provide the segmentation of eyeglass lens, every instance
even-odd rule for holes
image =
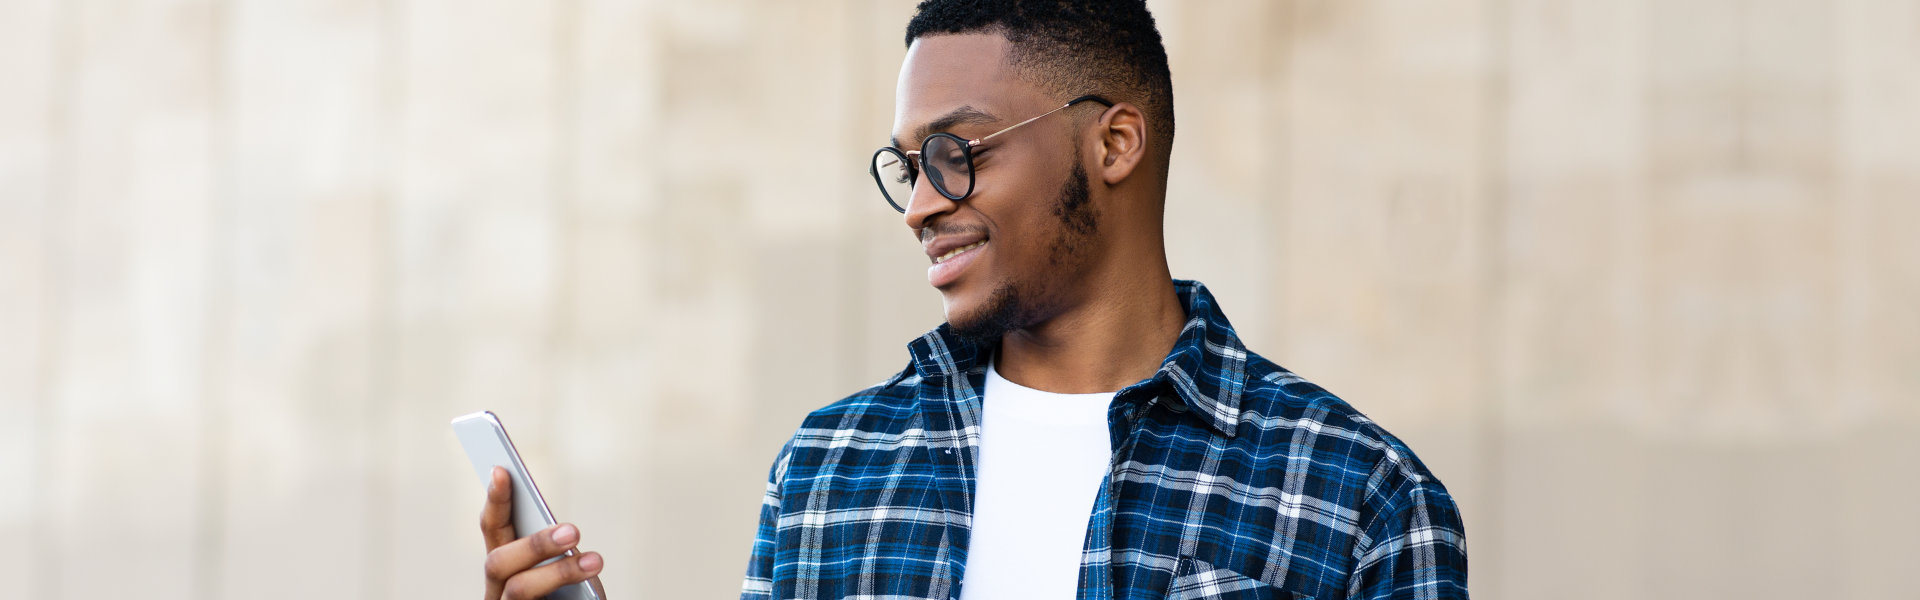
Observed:
[[[890,205],[898,211],[905,212],[911,200],[915,181],[914,174],[906,157],[900,151],[890,148],[883,148],[874,154],[870,171],[877,182]]]
[[[926,176],[937,192],[950,199],[959,200],[969,195],[974,182],[969,153],[964,142],[949,134],[937,134],[924,141],[918,162],[927,169]],[[907,210],[913,197],[913,188],[917,183],[916,170],[897,150],[883,149],[874,154],[871,171],[889,203],[901,213]]]

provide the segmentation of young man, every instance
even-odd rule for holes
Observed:
[[[910,362],[897,376],[810,414],[774,462],[741,598],[1009,599],[1032,598],[1466,598],[1466,556],[1461,520],[1447,491],[1406,446],[1337,397],[1245,349],[1210,293],[1200,283],[1172,280],[1163,249],[1162,218],[1174,125],[1170,76],[1159,34],[1141,0],[928,0],[908,25],[891,145],[873,153],[871,169],[884,201],[900,212],[932,262],[927,277],[944,299],[947,323],[909,344]],[[538,594],[597,572],[598,555],[527,568],[578,541],[577,529],[516,540],[490,532],[489,587]]]

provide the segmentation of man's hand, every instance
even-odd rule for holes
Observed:
[[[600,587],[596,577],[604,565],[602,557],[595,552],[584,552],[544,566],[535,567],[546,559],[561,555],[578,544],[580,537],[578,529],[570,524],[559,524],[516,541],[511,520],[511,480],[506,470],[496,466],[492,471],[480,522],[480,526],[488,551],[484,565],[486,584],[485,600],[530,600],[544,597],[563,586],[592,579],[595,588]]]

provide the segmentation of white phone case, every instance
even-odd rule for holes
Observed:
[[[512,521],[516,538],[525,537],[558,523],[540,493],[502,425],[491,411],[482,411],[457,417],[452,422],[454,430],[484,488],[488,484],[492,467],[505,467],[512,481]],[[562,587],[547,598],[551,600],[603,600],[603,594],[587,582]],[[555,557],[540,564],[544,565],[559,559]],[[570,549],[565,555],[571,556],[577,553]]]

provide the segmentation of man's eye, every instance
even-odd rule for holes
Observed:
[[[967,157],[965,152],[957,150],[944,153],[942,157],[946,166],[954,169],[963,168],[967,165]]]

